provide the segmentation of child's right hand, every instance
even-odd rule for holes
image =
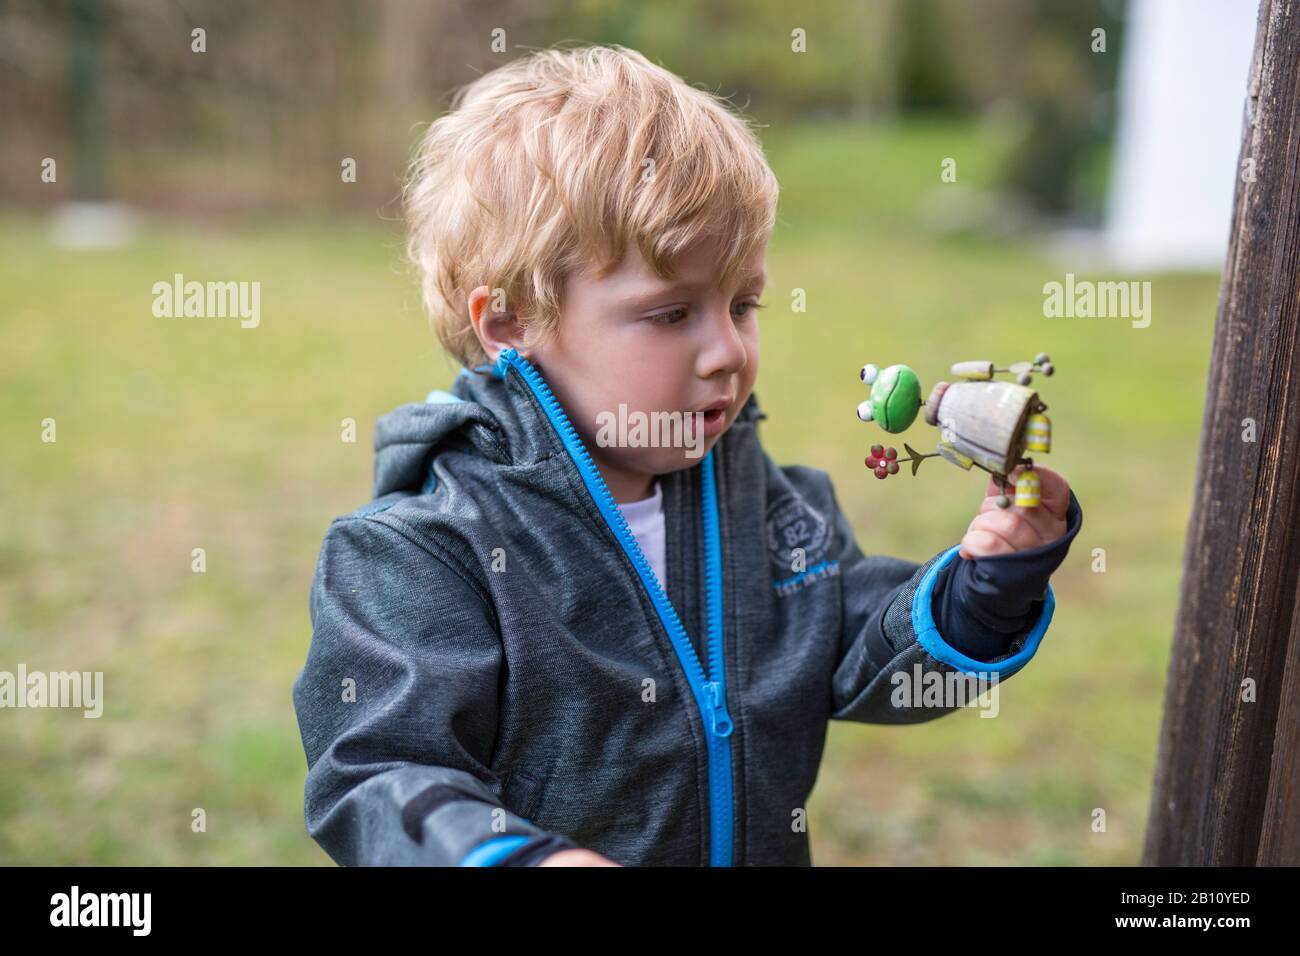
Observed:
[[[549,856],[539,863],[538,866],[621,866],[614,862],[593,851],[582,849],[561,850]]]

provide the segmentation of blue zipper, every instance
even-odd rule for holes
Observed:
[[[492,372],[502,380],[512,366],[530,387],[574,462],[595,504],[634,566],[668,634],[685,673],[704,724],[709,767],[710,813],[710,865],[731,866],[732,860],[734,802],[730,738],[734,727],[726,707],[720,530],[712,449],[701,461],[703,519],[705,536],[708,674],[704,669],[681,621],[627,525],[626,520],[571,422],[536,368],[513,348],[502,350]]]

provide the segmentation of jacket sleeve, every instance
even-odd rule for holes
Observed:
[[[309,834],[340,865],[535,865],[544,855],[577,845],[559,834],[550,834],[510,811],[498,798],[501,783],[489,766],[496,738],[503,651],[491,602],[465,571],[439,557],[417,533],[381,516],[336,519],[324,539],[312,585],[310,607],[313,633],[306,662],[293,687],[293,698],[308,766],[305,788],[305,819]]]
[[[864,556],[832,489],[834,549],[841,579],[842,623],[838,660],[832,679],[832,719],[891,724],[924,722],[954,711],[1019,671],[1035,654],[1055,609],[1051,585],[1033,604],[1032,624],[1011,638],[1008,651],[987,661],[974,659],[946,641],[935,623],[932,604],[935,583],[943,568],[958,558],[958,544],[920,564],[884,556]]]

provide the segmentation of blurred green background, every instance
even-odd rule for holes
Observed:
[[[1069,82],[1034,73],[1033,61],[1072,69],[1049,53],[1082,21],[1118,22],[1118,4],[990,3],[976,30],[963,3],[826,5],[804,22],[831,47],[801,61],[789,54],[790,22],[775,4],[670,5],[656,18],[631,5],[589,2],[565,6],[493,3],[471,13],[458,6],[323,3],[299,39],[287,14],[233,4],[173,8],[169,18],[122,26],[123,4],[7,7],[0,15],[4,35],[38,37],[39,66],[0,66],[1,103],[17,104],[14,83],[52,78],[45,112],[7,108],[0,216],[0,497],[0,669],[104,671],[106,706],[98,721],[73,710],[0,711],[0,864],[329,864],[302,825],[304,758],[289,691],[311,638],[306,596],[326,524],[369,496],[374,418],[450,382],[455,370],[426,326],[393,203],[407,150],[448,89],[528,47],[564,39],[624,43],[734,100],[756,118],[783,194],[769,257],[758,393],[765,446],[777,461],[826,468],[866,550],[923,560],[960,539],[983,493],[983,479],[940,465],[903,480],[876,482],[861,462],[878,433],[855,419],[861,363],[908,362],[928,386],[960,359],[1022,360],[1047,350],[1059,372],[1042,386],[1055,429],[1049,465],[1067,476],[1084,506],[1085,525],[1053,583],[1059,608],[1035,662],[1002,690],[999,719],[980,719],[974,709],[910,728],[834,724],[809,812],[815,864],[1136,864],[1145,825],[1219,281],[1218,274],[1148,274],[1158,312],[1148,329],[1121,319],[1044,319],[1042,286],[1071,272],[1094,279],[1132,279],[1059,254],[1045,238],[1062,225],[1095,221],[1105,187],[1109,123],[1073,120],[1079,99],[1104,103],[1114,73],[1083,58]],[[78,143],[67,60],[77,18],[90,10],[103,33],[97,93],[104,157],[97,188],[141,216],[133,239],[112,249],[74,250],[51,241],[49,210],[81,193],[70,160],[53,196],[34,177],[43,155],[77,155]],[[150,287],[174,275],[261,281],[261,327],[246,331],[230,320],[155,319]],[[206,15],[241,32],[240,57],[272,67],[289,59],[335,64],[321,85],[282,79],[283,88],[211,62],[172,68],[159,50],[169,29],[188,56],[189,29]],[[388,58],[401,77],[366,89],[406,91],[383,101],[328,96]],[[432,9],[444,29],[414,63],[401,60]],[[1011,41],[1047,46],[1018,71],[998,60]],[[365,155],[356,191],[338,181],[338,156]],[[492,54],[488,32],[499,22],[512,32],[510,54]],[[1035,113],[1076,132],[1035,137]],[[155,100],[172,102],[172,111],[124,119]],[[940,163],[955,157],[959,181],[940,183]],[[191,573],[191,549],[206,549],[207,573]],[[39,441],[44,418],[57,419],[57,443]],[[343,418],[358,422],[357,443],[339,440]],[[190,831],[193,808],[207,811],[207,833]],[[806,289],[807,312],[790,310],[792,289]],[[1096,807],[1107,810],[1106,833],[1091,830]],[[1105,549],[1106,572],[1093,571],[1093,549]]]

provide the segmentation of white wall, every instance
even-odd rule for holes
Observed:
[[[1116,267],[1128,269],[1221,269],[1226,251],[1251,56],[1258,13],[1256,0],[1129,0],[1125,39],[1121,53],[1118,127],[1105,234],[1107,252]]]

